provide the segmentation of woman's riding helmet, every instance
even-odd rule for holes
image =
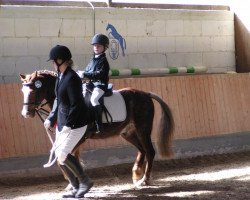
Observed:
[[[102,34],[98,34],[94,35],[93,39],[92,37],[91,45],[98,44],[104,45],[103,46],[108,48],[109,46],[109,39],[106,35]]]
[[[48,61],[51,60],[55,60],[60,59],[64,61],[70,60],[72,57],[70,50],[65,46],[61,45],[56,45],[56,46],[52,48],[49,54],[49,58]]]

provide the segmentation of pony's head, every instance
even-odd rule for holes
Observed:
[[[24,98],[23,102],[23,106],[21,114],[26,118],[33,117],[35,116],[35,111],[38,106],[44,101],[42,100],[47,100],[48,103],[52,104],[51,102],[53,101],[55,97],[54,90],[56,78],[56,73],[51,71],[43,70],[39,71],[36,71],[30,74],[20,74],[20,78],[22,82],[22,90]]]

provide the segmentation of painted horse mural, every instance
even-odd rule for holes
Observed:
[[[109,38],[113,38],[117,40],[118,41],[122,51],[122,55],[125,56],[126,43],[125,39],[121,36],[113,25],[109,24],[108,24],[106,28],[106,31],[110,31],[109,32],[108,34]]]
[[[152,167],[155,155],[155,151],[151,139],[151,132],[153,127],[154,113],[155,113],[153,101],[154,100],[160,104],[161,110],[161,116],[157,130],[157,140],[156,145],[158,149],[158,153],[163,157],[167,157],[171,156],[172,152],[171,146],[173,134],[174,124],[172,113],[168,105],[157,95],[151,92],[146,92],[130,88],[126,88],[117,90],[124,99],[127,113],[125,120],[121,122],[105,123],[103,133],[96,135],[95,132],[87,131],[85,135],[79,143],[77,150],[79,156],[79,146],[87,139],[100,139],[110,137],[118,134],[127,141],[136,147],[138,151],[132,170],[132,178],[133,182],[136,186],[147,185],[149,184]],[[45,70],[40,70],[27,75],[19,74],[22,82],[22,90],[24,97],[22,115],[27,118],[31,118],[35,116],[36,110],[43,104],[47,103],[51,109],[55,97],[54,90],[56,79],[56,73]]]

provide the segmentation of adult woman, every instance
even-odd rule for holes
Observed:
[[[56,124],[56,132],[55,153],[61,168],[68,177],[73,189],[71,193],[63,196],[69,198],[69,197],[78,198],[83,197],[93,185],[89,178],[83,170],[79,162],[72,154],[72,152],[86,131],[86,126],[88,121],[86,113],[84,115],[84,110],[86,110],[82,94],[82,84],[81,80],[74,70],[71,68],[73,64],[71,52],[66,46],[58,45],[51,49],[49,60],[51,60],[53,66],[58,73],[58,77],[55,88],[56,98],[53,105],[53,108],[48,117],[43,124],[46,129]]]

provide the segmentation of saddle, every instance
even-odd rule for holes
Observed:
[[[113,84],[109,83],[107,88],[104,94],[100,100],[100,104],[101,104],[103,109],[102,118],[102,122],[105,123],[121,122],[125,120],[127,115],[126,107],[124,99],[122,95],[117,91],[113,90]],[[92,83],[88,82],[83,84],[83,96],[85,97],[85,101],[87,101],[89,106],[93,108],[90,102],[90,98],[94,87]]]

